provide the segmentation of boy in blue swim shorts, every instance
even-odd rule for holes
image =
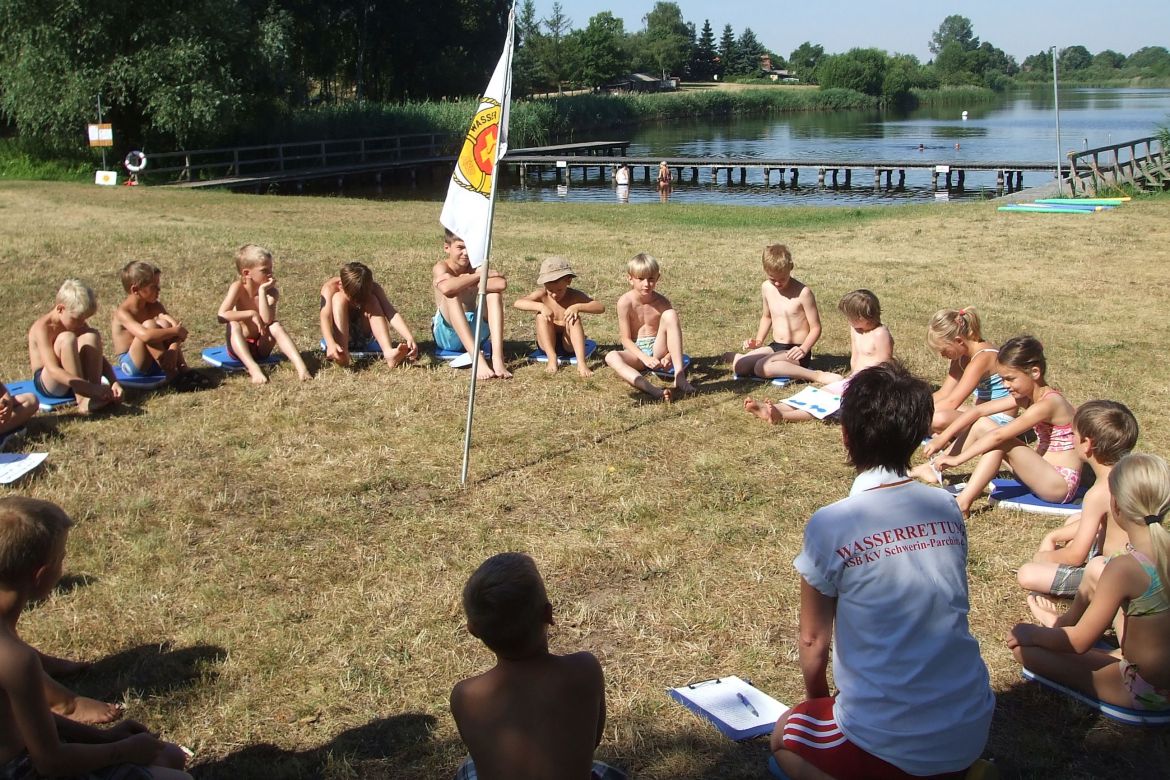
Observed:
[[[481,273],[471,267],[465,242],[446,229],[443,243],[444,257],[434,265],[432,276],[436,309],[432,322],[433,333],[437,347],[444,350],[471,353],[474,345],[476,296]],[[487,320],[479,335],[491,343],[491,363],[490,367],[480,351],[477,379],[512,378],[505,364],[503,345],[503,293],[507,285],[505,277],[492,269],[488,274],[485,305]]]
[[[187,329],[168,313],[160,301],[161,283],[161,270],[154,265],[139,261],[131,261],[121,269],[121,281],[127,296],[117,308],[112,319],[111,330],[116,356],[115,361],[126,376],[137,377],[164,373],[170,378],[187,369],[181,348],[187,337]]]

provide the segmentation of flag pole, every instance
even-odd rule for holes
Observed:
[[[481,336],[487,290],[492,242],[492,228],[494,219],[495,199],[499,177],[502,172],[499,156],[500,141],[505,133],[497,132],[493,157],[493,166],[488,209],[488,229],[483,263],[480,269],[480,277],[477,296],[475,326],[474,330],[468,406],[467,410],[460,482],[461,486],[467,484],[470,462],[470,449],[474,417],[474,410],[481,345]],[[507,74],[505,80],[503,98],[501,102],[501,122],[506,119],[505,107],[510,104],[512,58],[514,51],[510,49]],[[507,41],[506,46],[511,47],[514,34],[515,4],[509,12]]]

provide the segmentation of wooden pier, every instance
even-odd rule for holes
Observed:
[[[739,184],[745,184],[749,170],[761,171],[766,186],[771,186],[774,174],[779,187],[798,187],[802,171],[816,176],[817,185],[848,189],[853,186],[854,171],[858,172],[860,178],[871,172],[874,189],[881,188],[883,178],[885,188],[905,188],[906,171],[926,171],[930,173],[933,188],[938,190],[942,181],[946,189],[964,189],[967,171],[996,171],[998,190],[1009,192],[1022,189],[1024,172],[1044,172],[1055,175],[1055,165],[1029,162],[899,160],[806,160],[720,157],[692,158],[648,158],[619,156],[609,157],[601,156],[579,157],[525,154],[521,149],[504,156],[503,164],[518,167],[521,178],[534,176],[540,179],[551,170],[559,181],[567,181],[576,170],[586,182],[595,170],[599,181],[604,181],[620,164],[629,166],[634,176],[641,167],[644,182],[655,181],[660,160],[664,160],[673,173],[675,182],[689,181],[699,183],[701,171],[709,171],[712,183],[723,177],[729,186],[737,176]]]
[[[1162,190],[1170,186],[1170,162],[1166,157],[1166,151],[1157,137],[1147,137],[1112,145],[1068,153],[1070,175],[1068,180],[1073,195],[1095,195],[1104,190],[1128,185],[1142,190]]]

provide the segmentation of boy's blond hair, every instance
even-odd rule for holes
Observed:
[[[238,271],[242,274],[244,270],[248,270],[256,268],[265,262],[269,262],[273,260],[272,253],[267,248],[253,244],[247,244],[240,246],[236,253],[236,266]]]
[[[1074,429],[1080,437],[1092,440],[1094,458],[1103,465],[1113,465],[1130,452],[1136,444],[1139,434],[1139,426],[1133,413],[1123,404],[1107,400],[1091,400],[1078,407],[1075,413],[1073,423]]]
[[[782,273],[787,271],[791,271],[794,265],[790,251],[784,244],[772,244],[765,247],[762,254],[762,261],[765,271],[769,273]]]
[[[92,289],[76,278],[70,278],[65,280],[57,292],[55,302],[64,306],[66,312],[76,317],[87,319],[95,313],[98,305],[96,295]]]
[[[940,310],[934,314],[928,326],[928,345],[937,348],[958,338],[967,341],[982,341],[981,322],[977,312],[973,307],[965,307],[958,310],[946,309]]]
[[[469,626],[474,634],[490,649],[500,654],[521,649],[540,628],[548,601],[544,583],[533,559],[523,553],[502,553],[491,557],[481,564],[471,576],[463,589],[462,599]]]
[[[56,543],[72,525],[72,521],[60,507],[48,501],[18,496],[0,497],[0,583],[10,588],[17,589],[28,587],[38,569],[50,563],[49,559]]]
[[[881,310],[880,303],[876,295],[867,289],[859,289],[848,293],[842,297],[838,304],[839,311],[850,320],[864,320],[868,322],[881,324]]]
[[[121,282],[125,291],[129,293],[132,287],[136,285],[142,287],[152,282],[161,272],[157,266],[141,261],[131,261],[124,266],[120,273]]]
[[[660,275],[660,270],[658,262],[654,257],[646,253],[640,253],[629,261],[627,268],[628,274],[635,278],[644,279]]]

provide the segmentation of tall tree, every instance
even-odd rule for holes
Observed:
[[[664,2],[660,0],[644,18],[645,29],[642,43],[649,60],[664,78],[671,73],[682,73],[689,60],[693,36],[683,19],[679,6],[672,2]]]
[[[528,95],[543,85],[539,51],[543,43],[540,20],[537,16],[534,0],[524,0],[520,7],[516,22],[516,48],[514,53],[512,73],[514,95]]]
[[[721,36],[718,50],[719,60],[719,73],[724,76],[733,74],[733,65],[736,53],[736,40],[731,24],[725,24]]]
[[[979,47],[979,39],[974,36],[971,20],[966,17],[957,14],[946,17],[932,36],[929,47],[932,54],[940,54],[947,44],[953,42],[958,44],[962,51],[971,51]]]
[[[1092,64],[1095,69],[1102,70],[1113,70],[1121,68],[1125,65],[1126,59],[1124,55],[1113,50],[1106,49],[1094,55]]]
[[[1061,50],[1059,58],[1058,65],[1061,71],[1069,72],[1082,70],[1089,67],[1092,63],[1092,56],[1085,46],[1079,45],[1074,45]]]
[[[718,59],[714,33],[709,21],[705,19],[703,27],[698,36],[690,67],[691,77],[697,80],[709,81],[717,71]]]
[[[822,88],[842,88],[851,89],[875,96],[881,96],[883,92],[888,61],[886,53],[880,50],[871,48],[855,48],[843,54],[826,57],[819,63],[816,73],[817,80]]]
[[[750,27],[744,29],[736,42],[735,50],[734,71],[740,75],[757,75],[760,71],[760,56],[767,53],[767,49],[759,42]]]
[[[576,80],[586,86],[599,86],[627,72],[630,68],[629,56],[626,47],[626,35],[622,19],[616,17],[610,12],[602,12],[592,17],[587,26],[580,34],[578,55],[579,67]]]
[[[571,69],[568,59],[568,49],[565,45],[565,41],[572,29],[572,20],[565,15],[560,1],[553,3],[550,16],[543,19],[545,34],[545,43],[540,50],[540,62],[543,74],[548,82],[556,86],[558,93],[562,92],[564,79]]]
[[[824,46],[805,41],[792,52],[789,57],[789,66],[799,78],[808,81],[813,79],[818,64],[824,56]]]

